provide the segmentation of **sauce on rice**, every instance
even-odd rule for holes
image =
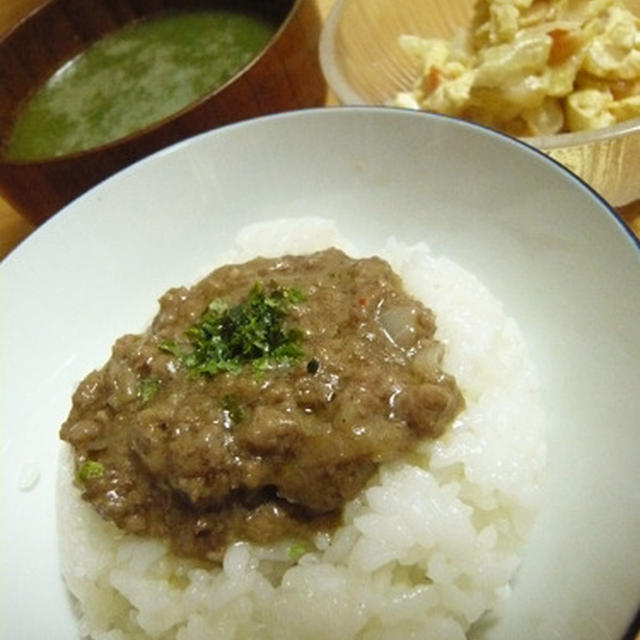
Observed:
[[[342,507],[364,487],[380,464],[406,455],[421,439],[439,437],[465,404],[453,377],[440,370],[443,346],[434,339],[435,321],[430,310],[404,292],[399,278],[381,258],[353,259],[334,248],[308,255],[255,260],[219,268],[193,287],[171,289],[160,299],[160,310],[146,334],[124,336],[115,343],[111,358],[101,370],[90,373],[75,391],[71,412],[61,429],[61,437],[73,446],[83,495],[103,517],[128,532],[167,539],[177,554],[219,560],[230,542],[240,539],[262,544],[285,538],[299,540],[337,525]]]

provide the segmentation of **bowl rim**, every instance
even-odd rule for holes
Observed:
[[[336,0],[323,25],[319,41],[319,57],[322,70],[328,85],[340,103],[344,105],[375,106],[365,100],[350,84],[343,73],[339,63],[335,43],[335,36],[343,9],[349,0]],[[517,139],[539,148],[549,150],[593,144],[627,136],[636,133],[640,133],[640,116],[598,129],[539,136],[518,137]],[[415,110],[405,107],[397,107],[409,110]]]
[[[557,159],[549,155],[542,149],[532,143],[532,138],[518,138],[486,125],[444,114],[387,105],[381,105],[359,104],[355,105],[341,104],[319,108],[303,109],[298,113],[318,111],[343,110],[351,110],[367,112],[372,110],[391,111],[408,114],[416,114],[420,117],[424,117],[454,121],[461,125],[483,130],[490,135],[494,135],[526,148],[554,165],[589,192],[589,194],[599,202],[615,220],[636,251],[640,256],[640,239],[626,223],[616,207],[612,204],[584,179]],[[272,114],[255,118],[257,119],[278,117],[288,114]],[[637,633],[640,633],[640,605],[639,603]],[[634,636],[625,637],[620,640],[640,640]],[[242,125],[245,121],[227,125],[231,127]],[[341,2],[345,0],[337,0]]]
[[[222,92],[257,64],[275,44],[294,17],[305,0],[291,0],[291,4],[283,19],[279,21],[275,30],[260,50],[246,63],[224,82],[181,108],[160,119],[127,134],[100,144],[68,153],[52,156],[46,156],[30,159],[16,159],[8,157],[3,153],[0,154],[0,166],[20,167],[25,166],[56,165],[54,164],[96,155],[102,152],[127,146],[135,140],[149,136],[169,123],[179,120],[182,116],[190,112]],[[14,32],[21,28],[47,7],[55,2],[61,2],[65,0],[46,0],[41,4],[36,6],[6,31],[0,34],[0,48],[13,36]],[[101,39],[117,31],[128,24],[176,9],[164,8],[159,11],[128,21],[109,33],[92,40],[75,56],[80,55]],[[184,9],[188,11],[205,11],[216,6],[208,7],[203,5]],[[72,58],[59,64],[47,80],[63,65],[69,62]],[[258,11],[255,7],[247,5],[248,10]],[[12,126],[16,123],[14,115]],[[42,82],[37,86],[42,86]]]
[[[611,206],[598,195],[592,188],[587,185],[578,177],[574,175],[562,165],[549,158],[533,147],[489,128],[475,123],[457,121],[465,127],[481,128],[485,129],[488,134],[498,136],[518,145],[525,145],[539,155],[543,155],[546,161],[550,160],[557,165],[561,167],[568,176],[575,178],[586,187],[587,192],[596,197],[606,210],[617,218],[614,211]],[[631,622],[627,632],[620,640],[633,640],[636,636],[631,634],[634,629],[640,630],[640,610],[638,614]],[[374,107],[337,107],[333,108],[328,108],[314,109],[317,111],[328,112],[334,110],[347,110],[360,111],[376,109],[380,111],[380,108]],[[300,117],[304,111],[315,111],[312,109],[302,110],[296,114],[291,113],[262,116],[258,119],[273,119],[287,117]],[[440,114],[424,114],[420,117],[443,119],[456,120],[449,116],[445,116]],[[226,125],[227,129],[247,126],[250,121],[242,121],[237,123]],[[176,143],[175,146],[190,144],[189,139]],[[207,132],[198,135],[203,136],[211,135],[212,132]],[[59,220],[54,219],[51,221],[54,227]],[[150,156],[139,162],[144,162],[148,160]],[[408,110],[402,110],[403,112],[415,113]],[[3,264],[0,262],[0,271],[2,271]],[[321,114],[322,118],[331,114]],[[48,223],[44,226],[50,227],[52,225]],[[27,244],[31,244],[28,239]],[[620,225],[625,229],[624,225]]]

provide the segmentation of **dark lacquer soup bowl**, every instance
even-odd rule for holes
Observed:
[[[258,115],[320,105],[325,100],[325,85],[318,65],[316,49],[321,20],[313,0],[117,0],[49,0],[11,28],[0,40],[0,194],[25,217],[38,224],[109,175],[159,149],[206,130]]]

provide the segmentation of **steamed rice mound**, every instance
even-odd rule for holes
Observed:
[[[437,338],[448,347],[442,367],[456,377],[467,407],[441,439],[425,441],[406,461],[383,465],[362,493],[345,507],[342,524],[333,536],[317,535],[314,547],[302,555],[287,542],[263,548],[240,542],[228,547],[222,567],[173,556],[164,542],[126,535],[113,524],[100,519],[73,484],[73,460],[67,445],[63,446],[59,478],[59,528],[63,575],[77,602],[80,635],[102,640],[141,639],[182,640],[260,638],[329,640],[414,638],[461,639],[476,620],[508,596],[539,502],[545,454],[542,416],[535,374],[517,325],[476,278],[444,257],[435,257],[426,245],[407,246],[391,239],[378,253],[402,276],[407,291],[425,302],[437,315]],[[329,222],[316,218],[255,225],[240,232],[237,251],[221,258],[221,262],[241,262],[258,254],[268,257],[289,253],[306,253],[335,245],[355,257],[359,255]]]

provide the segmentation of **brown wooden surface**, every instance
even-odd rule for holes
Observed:
[[[34,230],[34,225],[25,219],[12,209],[8,203],[0,198],[0,260],[5,256]],[[26,14],[34,7],[40,4],[43,0],[0,0],[0,33],[4,31],[21,16]],[[640,239],[640,201],[637,201],[619,210],[623,219],[636,235]],[[321,15],[325,17],[333,4],[335,0],[315,0]],[[328,101],[332,100],[330,95]]]

